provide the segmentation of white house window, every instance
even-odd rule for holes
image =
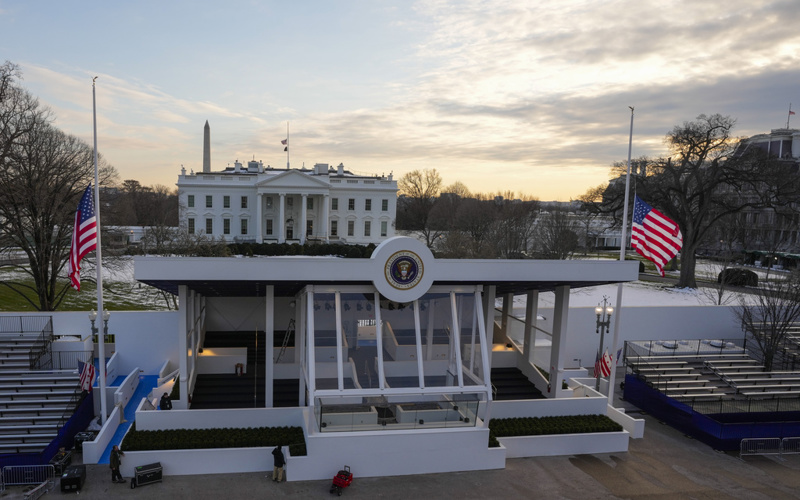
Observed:
[[[338,210],[338,198],[332,198],[331,201],[331,210]]]
[[[338,222],[337,220],[333,220],[331,221],[331,225],[330,232],[331,236],[338,236]]]
[[[380,236],[382,237],[386,237],[387,236],[388,226],[388,221],[381,221],[381,232]]]
[[[228,195],[224,195],[223,198],[223,208],[230,208],[230,196]]]
[[[371,221],[367,220],[368,221],[364,221],[364,236],[367,237],[371,236]]]
[[[212,208],[213,204],[213,197],[210,195],[206,195],[206,208]]]
[[[195,199],[194,195],[188,195],[187,203],[189,208],[194,208],[195,206]]]
[[[313,232],[313,220],[307,220],[306,231],[306,236],[312,236]]]
[[[241,219],[241,227],[240,234],[243,235],[247,235],[248,233],[248,220],[246,219]]]
[[[248,197],[246,196],[242,196],[241,199],[241,208],[244,209],[248,208]]]
[[[273,220],[271,219],[267,219],[266,222],[266,235],[272,235],[273,233]]]
[[[348,210],[350,211],[354,211],[355,209],[355,199],[351,198],[348,201]]]
[[[293,207],[293,197],[288,197],[287,196],[286,201],[287,206],[292,207]]]
[[[347,235],[350,236],[354,236],[354,229],[355,221],[351,220],[349,221],[348,222]]]
[[[195,219],[193,218],[188,218],[187,223],[188,221],[188,224],[187,229],[189,234],[195,234]]]
[[[384,212],[388,211],[388,207],[389,201],[388,199],[383,199],[381,203],[381,211],[385,211]]]
[[[224,219],[223,220],[223,234],[227,235],[230,234],[230,219],[226,218]]]
[[[313,210],[314,207],[313,198],[309,197],[307,199],[307,210]]]
[[[207,218],[206,221],[206,234],[210,234],[209,235],[213,234],[213,219],[209,218]]]
[[[365,202],[365,211],[371,211],[372,209],[372,200],[370,199],[366,199]]]
[[[266,208],[268,209],[272,209],[273,207],[273,200],[271,196],[267,196],[266,199]]]

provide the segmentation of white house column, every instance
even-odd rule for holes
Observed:
[[[279,193],[279,203],[278,226],[278,243],[284,243],[285,241],[284,219],[285,215],[284,213],[285,197],[285,193]]]
[[[323,202],[322,215],[321,220],[322,224],[318,224],[317,232],[318,236],[328,242],[328,234],[330,221],[329,220],[329,195],[325,194],[323,197]]]
[[[567,325],[570,289],[568,285],[562,285],[555,288],[555,297],[551,351],[550,368],[550,382],[549,386],[548,397],[555,397],[560,390],[563,378],[565,345],[567,345]]]
[[[263,199],[263,194],[258,192],[256,199],[256,243],[263,243],[263,205],[262,207]]]
[[[301,196],[301,220],[299,225],[300,235],[300,243],[301,245],[305,244],[307,223],[307,201],[308,195],[304,192]]]
[[[274,406],[273,382],[274,376],[274,285],[269,285],[266,287],[265,308],[265,340],[266,344],[265,363],[266,367],[265,382],[265,407],[269,408]]]
[[[525,318],[525,326],[523,352],[524,358],[531,364],[533,364],[533,352],[535,348],[536,331],[538,311],[538,290],[529,290],[527,294]]]

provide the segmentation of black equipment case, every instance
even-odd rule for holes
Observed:
[[[61,492],[80,491],[85,482],[86,476],[86,469],[85,465],[73,465],[65,468],[60,480],[61,488]]]
[[[151,464],[140,466],[136,466],[134,470],[134,475],[131,480],[131,488],[160,481],[162,480],[162,467],[159,461]]]

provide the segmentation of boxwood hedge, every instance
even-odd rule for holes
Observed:
[[[273,447],[277,445],[288,446],[292,456],[306,456],[306,447],[303,431],[301,427],[285,427],[235,428],[161,430],[157,431],[143,431],[135,430],[135,421],[121,444],[122,451],[168,450],[249,447]]]
[[[578,415],[576,416],[528,417],[497,419],[492,419],[489,424],[490,433],[489,440],[489,447],[496,447],[500,445],[496,438],[505,437],[540,435],[610,432],[618,432],[622,430],[622,426],[604,415]]]

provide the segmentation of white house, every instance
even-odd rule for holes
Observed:
[[[378,243],[394,235],[397,184],[392,175],[358,175],[346,170],[341,162],[335,169],[324,163],[315,164],[313,169],[273,168],[258,161],[249,161],[246,166],[237,160],[233,166],[217,172],[210,172],[210,159],[205,158],[203,172],[189,172],[183,167],[177,183],[181,210],[180,224],[192,234],[204,233],[214,237],[223,237],[226,241],[283,242],[329,241],[361,244]],[[207,123],[205,155],[209,155]]]

